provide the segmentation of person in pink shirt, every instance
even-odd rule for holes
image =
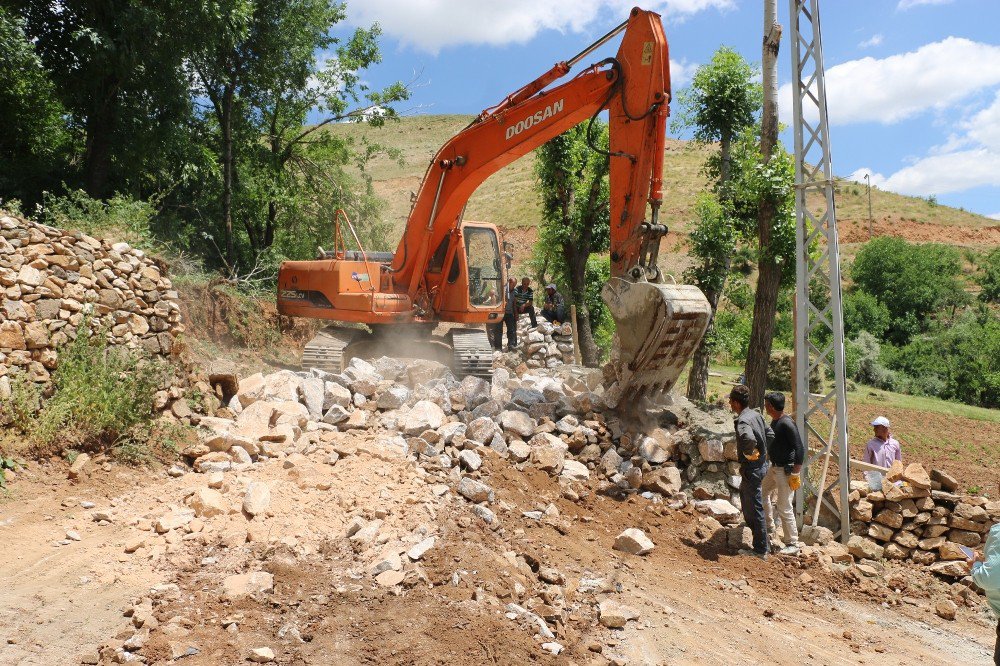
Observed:
[[[874,429],[874,437],[867,443],[863,462],[889,468],[895,460],[901,460],[901,447],[899,442],[891,436],[889,420],[883,416],[879,416],[870,423]]]

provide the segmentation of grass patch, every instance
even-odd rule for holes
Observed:
[[[24,436],[25,442],[39,453],[49,453],[64,449],[68,460],[81,451],[106,451],[123,461],[133,463],[144,462],[158,455],[175,453],[169,443],[177,434],[156,438],[158,442],[152,451],[148,444],[163,426],[154,420],[153,401],[156,392],[169,383],[170,369],[165,361],[151,358],[139,351],[110,346],[103,330],[91,332],[90,321],[85,319],[77,329],[75,338],[58,350],[58,366],[52,377],[51,395],[43,399],[40,388],[20,373],[11,379],[12,399],[4,405],[5,420]]]

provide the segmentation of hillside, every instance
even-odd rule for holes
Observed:
[[[365,139],[400,150],[403,164],[385,157],[376,158],[370,166],[376,192],[388,202],[386,216],[400,232],[410,208],[410,192],[417,190],[426,168],[437,149],[469,122],[473,116],[447,115],[422,115],[409,117],[380,129],[359,125],[337,125],[329,131],[357,140]],[[916,197],[903,196],[872,188],[872,207],[875,235],[893,235],[920,242],[937,241],[962,247],[979,249],[1000,245],[1000,227],[995,220]],[[467,218],[493,222],[505,228],[533,228],[540,222],[540,201],[533,174],[534,154],[501,170],[486,181],[469,201]],[[666,149],[664,215],[672,230],[683,234],[687,229],[694,198],[707,184],[700,171],[710,148],[668,138]],[[838,189],[836,202],[845,254],[853,255],[853,245],[868,240],[868,206],[866,186],[844,180]],[[534,235],[515,232],[518,240],[532,240]],[[675,245],[668,243],[668,251]]]

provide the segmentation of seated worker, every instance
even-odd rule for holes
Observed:
[[[548,284],[545,289],[546,294],[545,301],[541,313],[542,317],[551,322],[562,322],[566,321],[566,307],[563,297],[558,292],[555,284]]]
[[[537,327],[537,323],[535,311],[533,305],[533,290],[530,286],[530,279],[527,277],[523,277],[520,285],[514,289],[515,311],[517,315],[528,313],[532,327]]]

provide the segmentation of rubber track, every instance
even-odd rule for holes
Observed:
[[[359,330],[340,328],[333,326],[328,326],[322,330],[312,339],[306,345],[303,351],[302,364],[303,369],[316,368],[333,373],[341,373],[344,368],[344,350],[358,335],[365,333]]]
[[[483,377],[491,377],[493,368],[493,351],[485,331],[476,329],[452,329],[450,333],[454,355],[453,370],[457,376],[472,375]]]

